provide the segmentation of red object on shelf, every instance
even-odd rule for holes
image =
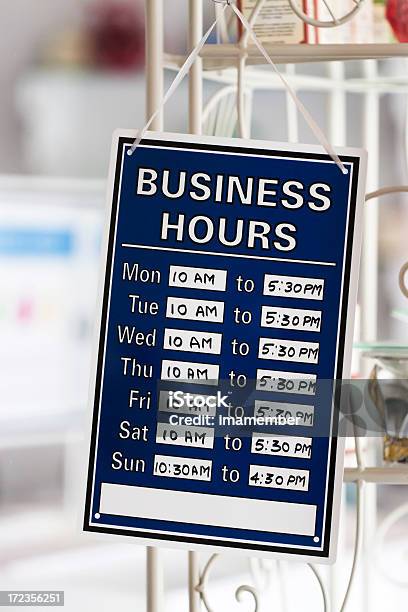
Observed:
[[[396,37],[399,42],[408,42],[408,0],[388,0],[386,8],[386,16],[391,26]]]
[[[128,2],[116,0],[103,0],[94,2],[87,9],[87,32],[89,37],[95,64],[103,68],[121,70],[128,70],[141,67],[144,62],[144,26],[143,17],[140,11]]]

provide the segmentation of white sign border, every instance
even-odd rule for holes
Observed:
[[[331,530],[330,544],[327,556],[321,556],[322,549],[281,544],[277,545],[262,544],[262,550],[257,549],[257,542],[233,539],[227,543],[223,537],[220,544],[195,543],[195,540],[217,540],[214,536],[191,535],[175,532],[118,527],[88,520],[87,511],[91,509],[94,492],[94,481],[97,450],[95,446],[94,463],[92,467],[92,493],[88,486],[91,473],[90,461],[92,447],[90,443],[94,424],[94,407],[100,343],[100,335],[107,269],[106,268],[111,228],[112,205],[115,193],[115,179],[117,168],[119,138],[136,139],[138,130],[119,129],[114,132],[111,154],[106,206],[105,232],[102,245],[96,320],[93,348],[84,452],[81,498],[80,514],[81,528],[85,536],[97,538],[115,537],[118,533],[134,542],[132,531],[143,531],[147,536],[137,535],[140,544],[148,546],[158,546],[188,549],[188,544],[209,553],[220,552],[240,553],[262,558],[269,556],[283,558],[294,561],[321,563],[334,563],[336,559],[341,495],[344,466],[344,453],[345,441],[344,437],[337,438],[332,509],[332,522],[335,528]],[[355,310],[362,237],[363,207],[364,202],[367,155],[365,150],[347,147],[336,147],[336,153],[340,156],[349,156],[358,158],[360,163],[356,197],[353,245],[351,257],[347,319],[343,356],[342,379],[350,377]],[[271,151],[288,152],[287,159],[295,159],[289,153],[317,154],[325,155],[325,151],[318,145],[303,145],[256,140],[235,139],[160,132],[146,132],[145,140],[199,144],[237,148],[256,149],[258,156],[260,148]],[[115,252],[117,224],[119,209],[118,205],[115,226],[112,256]],[[305,549],[305,553],[287,553],[284,548]],[[344,262],[347,256],[348,225],[345,239]],[[109,283],[109,305],[113,270],[112,260]],[[106,346],[109,312],[107,312],[104,346]],[[96,446],[99,429],[100,405],[96,427]],[[338,348],[341,319],[340,315],[339,319],[336,354]],[[121,191],[122,171],[121,167],[118,197]],[[335,164],[329,158],[319,162]],[[341,294],[343,299],[344,274],[343,273]],[[159,539],[169,535],[172,539]],[[329,451],[331,454],[331,439]],[[153,533],[150,539],[148,533]]]

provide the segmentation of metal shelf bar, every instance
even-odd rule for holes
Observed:
[[[380,94],[406,94],[408,90],[408,77],[379,76],[371,78],[349,78],[342,80],[329,77],[292,73],[286,78],[294,88],[306,91],[331,92],[334,88],[349,93],[358,93],[362,94],[370,91],[374,91]],[[245,87],[259,90],[276,90],[283,91],[284,87],[279,78],[271,72],[253,66],[245,75]],[[236,85],[236,68],[226,68],[222,70],[207,70],[204,74],[205,80],[227,84]],[[184,58],[180,56],[165,54],[164,59],[164,67],[170,70],[178,70]]]
[[[202,59],[198,56],[189,72],[189,94],[188,98],[189,106],[189,132],[198,135],[202,133],[203,86]],[[198,553],[195,551],[188,551],[188,592],[189,612],[199,612],[201,607],[201,601],[200,596],[195,587],[199,582],[200,575]],[[203,5],[202,0],[189,0],[189,19],[188,42],[190,49],[194,48],[199,42],[203,35]]]
[[[357,468],[346,468],[344,474],[344,482],[348,483],[360,480],[365,482],[386,485],[408,485],[408,466],[391,466],[389,467],[368,467],[361,470]]]
[[[335,61],[377,59],[408,56],[408,44],[335,44],[314,45],[302,44],[286,44],[276,45],[265,43],[265,48],[276,63],[305,63],[327,61]],[[204,68],[220,68],[235,65],[242,52],[240,45],[236,43],[221,43],[219,44],[209,44],[204,47],[201,53],[204,63]],[[247,50],[248,56],[248,64],[265,64],[265,60],[254,45],[249,45]]]
[[[146,120],[150,119],[163,99],[164,83],[163,57],[164,47],[164,29],[163,17],[164,7],[163,0],[145,0],[146,32]],[[164,571],[160,552],[156,547],[148,546],[146,550],[146,612],[162,612],[164,608]],[[163,130],[163,112],[160,112],[151,124],[151,130]]]
[[[159,550],[155,547],[148,546],[146,550],[146,590],[146,608],[147,612],[163,612],[163,569]]]
[[[202,58],[197,58],[190,70],[189,77],[189,129],[190,133],[201,134],[202,128],[203,87],[202,68]],[[193,49],[199,42],[203,35],[203,9],[202,0],[189,0],[189,35],[188,37],[189,49]]]
[[[163,0],[145,0],[145,5],[146,27],[147,32],[146,41],[146,73],[147,77],[146,96],[146,116],[148,120],[156,110],[163,97],[164,78],[163,71],[163,48],[164,44],[163,13]],[[151,130],[159,130],[163,129],[163,114],[161,111],[154,120],[151,125]]]

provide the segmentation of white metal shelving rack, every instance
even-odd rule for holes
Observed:
[[[264,45],[276,64],[286,64],[286,77],[296,91],[325,92],[328,97],[328,113],[329,137],[333,145],[347,145],[346,128],[347,122],[346,97],[348,93],[361,94],[364,118],[362,145],[369,151],[367,191],[378,189],[379,163],[379,123],[380,99],[383,94],[408,94],[408,74],[400,78],[384,77],[379,74],[377,60],[396,57],[408,57],[408,45],[393,44],[311,45]],[[221,101],[224,100],[224,112],[231,109],[231,96],[237,97],[237,68],[244,51],[246,65],[252,68],[245,73],[244,89],[248,96],[244,125],[236,118],[228,125],[232,133],[237,125],[238,132],[250,134],[249,108],[251,95],[254,90],[283,90],[282,83],[273,74],[257,68],[266,62],[253,45],[243,48],[241,44],[224,43],[206,45],[189,73],[189,133],[200,134],[205,127],[210,133],[216,131],[216,118],[210,116],[220,110]],[[370,559],[365,555],[370,549],[376,528],[376,485],[381,484],[408,485],[408,469],[403,466],[377,467],[360,467],[345,469],[345,483],[355,483],[362,488],[364,500],[361,519],[364,525],[361,541],[356,544],[363,550],[361,560],[364,589],[364,612],[372,612],[370,597]],[[153,115],[163,97],[163,68],[178,69],[186,58],[165,53],[163,41],[163,22],[164,0],[145,0],[147,49],[146,64],[147,86],[147,118]],[[360,298],[362,308],[361,337],[366,340],[374,340],[377,336],[378,203],[373,199],[365,210],[365,233],[362,256]],[[201,570],[197,553],[188,552],[188,588],[190,612],[198,612],[202,605],[210,612],[206,591],[209,573],[215,557],[209,559]],[[150,546],[147,550],[147,612],[162,612],[164,608],[163,569],[159,550]],[[186,0],[189,15],[188,48],[195,47],[203,33],[203,0]],[[290,97],[286,96],[287,139],[296,143],[298,137],[298,117]],[[296,64],[327,61],[325,77],[311,76],[297,73]],[[222,84],[221,90],[203,107],[203,82],[205,78]],[[344,63],[348,60],[362,60],[362,77],[346,79]],[[339,609],[336,572],[332,570],[329,577],[331,609],[335,612]],[[162,130],[164,126],[163,113],[159,113],[150,127],[154,130]],[[251,593],[257,610],[257,595],[252,587],[243,586],[240,590]],[[395,512],[395,518],[408,511],[406,507]],[[325,602],[325,610],[329,610],[329,602]],[[341,612],[349,609],[345,604]]]

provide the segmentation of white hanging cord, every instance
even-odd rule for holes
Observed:
[[[348,172],[324,134],[305,107],[289,84],[279,70],[257,37],[248,21],[235,4],[227,0],[228,4],[235,13],[253,40],[256,46],[265,59],[272,67],[282,82],[312,131],[317,139],[329,155],[338,166],[344,175],[348,173]]]
[[[189,71],[194,62],[199,55],[207,40],[217,24],[223,17],[229,4],[225,4],[224,8],[217,16],[215,20],[197,45],[191,52],[180,69],[177,75],[170,86],[159,106],[150,118],[142,130],[138,134],[127,154],[132,155],[138,146],[148,130],[151,124],[174,93],[182,81]]]
[[[231,8],[253,40],[258,49],[277,74],[317,139],[329,155],[338,166],[344,175],[348,172],[324,134],[305,107],[289,84],[280,72],[257,37],[250,24],[241,12],[231,0],[213,0],[214,2],[225,5],[222,11],[216,18],[201,40],[188,56],[174,80],[167,91],[162,101],[159,106],[150,118],[142,130],[138,134],[131,147],[128,151],[128,155],[132,155],[139,144],[145,135],[152,122],[161,111],[167,102],[174,93],[190,69],[195,60],[199,55],[207,40],[219,21],[224,15],[227,8]]]

